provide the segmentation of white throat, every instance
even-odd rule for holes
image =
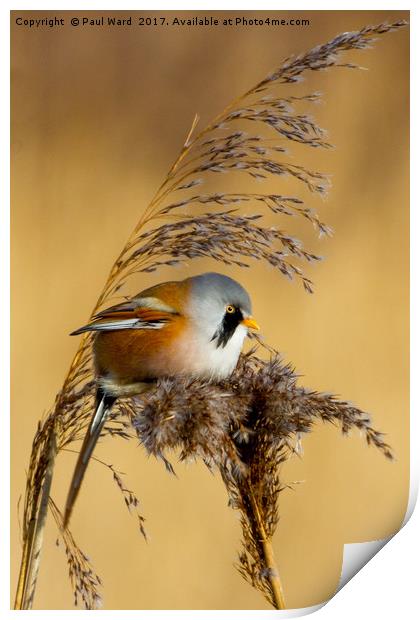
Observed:
[[[240,324],[227,342],[225,346],[217,345],[216,339],[211,340],[212,336],[201,331],[195,334],[195,355],[196,363],[195,373],[199,376],[211,379],[222,379],[228,377],[234,370],[241,352],[244,340],[247,334],[247,328]]]

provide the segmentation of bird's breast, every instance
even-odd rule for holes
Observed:
[[[221,379],[229,376],[236,366],[247,330],[240,324],[225,346],[218,346],[208,333],[204,332],[183,317],[179,317],[158,330],[126,330],[97,333],[94,345],[94,354],[96,370],[99,377],[105,377],[116,383],[121,385],[178,375],[216,379]]]
[[[175,354],[178,359],[179,365],[183,367],[183,374],[211,379],[221,379],[230,375],[236,366],[243,344],[247,331],[244,326],[239,325],[236,329],[232,336],[224,346],[217,343],[210,333],[204,333],[193,327],[185,334],[185,338],[179,341]]]

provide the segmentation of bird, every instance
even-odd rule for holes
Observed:
[[[95,406],[76,464],[67,497],[62,527],[67,527],[90,459],[105,423],[117,398],[141,394],[152,389],[158,379],[171,376],[198,378],[217,381],[229,377],[235,368],[248,330],[259,330],[259,326],[252,315],[250,296],[240,283],[228,276],[213,272],[209,272],[177,281],[163,282],[142,291],[130,299],[97,313],[90,323],[74,331],[71,336],[94,331],[93,354],[96,389]]]

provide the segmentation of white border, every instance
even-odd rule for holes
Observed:
[[[10,594],[10,540],[9,525],[10,503],[10,447],[9,443],[10,431],[10,364],[10,283],[9,279],[10,267],[10,242],[9,238],[10,222],[9,212],[10,196],[10,167],[9,154],[10,134],[9,123],[10,113],[9,57],[9,18],[1,10],[2,18],[0,40],[0,60],[2,72],[2,91],[3,95],[0,99],[1,111],[0,119],[1,155],[1,169],[0,185],[2,196],[0,203],[0,279],[1,287],[0,310],[0,389],[2,414],[0,438],[1,444],[0,482],[2,505],[1,514],[7,516],[0,521],[1,544],[0,585],[0,606],[8,605]]]
[[[415,6],[414,2],[405,2],[403,7],[396,6],[395,0],[382,0],[372,0],[367,7],[366,2],[356,0],[346,5],[341,2],[339,7],[336,2],[325,0],[317,2],[301,2],[297,1],[284,6],[279,6],[279,2],[275,0],[264,0],[257,3],[250,0],[217,0],[204,2],[200,0],[185,0],[178,2],[171,0],[141,3],[130,0],[126,0],[123,6],[116,6],[116,2],[93,0],[89,1],[89,5],[84,7],[59,0],[54,2],[46,1],[33,1],[29,0],[24,2],[17,2],[13,3],[5,9],[2,2],[2,13],[12,10],[32,11],[53,10],[70,10],[74,12],[91,10],[104,11],[123,11],[134,10],[138,11],[155,10],[215,11],[228,10],[259,10],[288,11],[293,10],[306,11],[364,11],[385,11],[412,10],[411,5]]]
[[[417,613],[417,588],[420,518],[418,509],[402,532],[398,533],[372,561],[316,615],[321,620],[354,619],[356,613],[361,618],[380,617],[384,620],[397,616],[402,619],[414,617],[414,609]],[[2,409],[0,482],[4,501],[2,515],[10,514],[10,496],[9,469],[10,457],[9,436],[10,428],[8,415],[10,398],[9,385],[10,318],[9,309],[9,219],[7,207],[10,198],[9,171],[9,96],[1,98],[2,174],[2,190],[0,236],[0,269],[2,292],[0,303],[1,346],[0,353],[0,389]],[[88,7],[78,9],[66,2],[16,2],[13,6],[1,7],[0,39],[1,51],[0,58],[3,80],[2,93],[9,95],[10,38],[9,29],[9,10],[118,10],[114,3],[105,0],[101,2],[90,2]],[[128,611],[104,610],[99,612],[110,618],[138,618],[141,613],[141,618],[213,618],[217,615],[239,620],[256,619],[275,614],[291,618],[289,612],[259,611],[198,611],[194,610],[182,611]],[[418,345],[420,308],[418,290],[413,284],[419,277],[419,242],[418,190],[412,182],[412,230],[411,234],[412,288],[411,306],[412,326],[412,343]],[[17,612],[9,610],[10,590],[10,537],[7,525],[2,519],[1,531],[0,596],[0,611],[3,618],[16,617]],[[214,1],[210,3],[197,0],[193,2],[154,2],[153,10],[257,10],[257,6],[246,0]],[[413,511],[418,488],[419,468],[418,447],[415,442],[419,435],[419,423],[415,413],[419,411],[419,396],[412,389],[411,402],[413,415],[411,421],[411,488],[409,514]],[[415,76],[420,73],[416,61],[419,54],[417,35],[417,11],[411,10],[411,27],[416,32],[411,38],[412,66],[411,75],[413,110],[420,110],[420,104]],[[365,2],[355,1],[349,6],[340,5],[340,10],[396,10],[395,1],[371,2],[368,8]],[[292,10],[337,10],[337,4],[332,2],[302,3],[294,1]],[[56,611],[52,610],[44,611],[31,611],[35,617],[67,618],[90,612],[76,610]],[[417,139],[412,151],[412,168],[418,173],[418,159],[416,150],[418,137],[418,112],[412,116],[412,136]],[[258,4],[258,10],[291,10],[288,6],[280,7],[277,1],[266,1]],[[142,3],[127,1],[122,10],[146,10],[152,6]],[[415,353],[412,349],[411,361],[412,377],[418,380],[419,368]],[[405,2],[404,11],[412,8]]]

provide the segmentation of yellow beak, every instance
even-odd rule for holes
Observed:
[[[249,316],[242,321],[242,324],[251,329],[257,330],[257,332],[260,328],[258,324],[252,316]]]

